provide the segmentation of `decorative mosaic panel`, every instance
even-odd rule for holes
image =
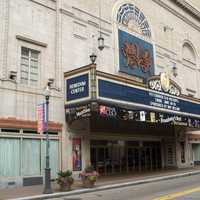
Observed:
[[[149,25],[144,15],[139,9],[139,8],[135,6],[132,4],[123,4],[119,9],[117,16],[117,22],[120,24],[124,24],[122,25],[128,26],[130,20],[134,20],[138,27],[140,28],[141,32],[144,36],[151,37],[151,33]]]
[[[119,69],[120,71],[128,74],[133,75],[146,79],[154,75],[154,64],[153,49],[153,45],[150,43],[140,39],[128,33],[121,30],[118,30],[119,38]]]

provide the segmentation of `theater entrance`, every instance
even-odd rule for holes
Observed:
[[[136,172],[154,170],[162,168],[161,159],[161,147],[160,142],[150,142],[128,141],[123,141],[121,140],[115,141],[95,140],[91,140],[91,163],[97,171],[101,174],[109,174],[129,172]]]

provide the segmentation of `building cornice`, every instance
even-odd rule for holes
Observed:
[[[170,0],[174,2],[189,13],[190,14],[198,20],[200,20],[200,14],[199,10],[198,10],[193,6],[191,4],[184,0],[174,0],[176,1],[172,0]]]
[[[5,128],[22,129],[26,129],[37,130],[37,121],[33,121],[18,119],[14,117],[10,117],[8,118],[0,118],[0,128]],[[63,124],[55,122],[49,121],[48,126],[49,131],[61,132],[62,130],[62,128]]]
[[[174,15],[176,16],[188,24],[192,27],[199,31],[200,31],[200,26],[199,26],[191,20],[186,17],[182,14],[178,12],[167,4],[162,0],[152,0],[156,3],[164,8],[170,12]],[[170,0],[171,1],[174,3],[175,3],[180,6],[178,3],[175,2],[179,0]],[[181,1],[183,0],[180,0]]]

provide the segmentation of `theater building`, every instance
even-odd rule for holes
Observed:
[[[200,62],[199,58],[200,52],[199,44],[200,38],[200,5],[194,0],[92,0],[0,0],[0,45],[0,94],[1,98],[0,113],[0,188],[18,185],[28,185],[42,183],[44,174],[45,134],[37,132],[37,105],[44,102],[44,89],[49,78],[55,79],[51,89],[49,113],[50,157],[51,175],[54,179],[58,170],[72,169],[76,176],[86,165],[91,164],[103,175],[119,173],[128,173],[169,168],[177,168],[190,167],[198,163],[199,158],[198,133],[200,126]]]
[[[113,41],[109,49],[114,62],[109,65],[105,64],[103,50],[96,53],[93,46],[93,53],[97,54],[97,63],[91,58],[92,64],[65,72],[65,97],[66,119],[72,143],[73,157],[73,169],[78,171],[87,164],[92,164],[101,174],[107,174],[159,169],[172,167],[176,168],[189,167],[193,166],[193,145],[189,141],[189,132],[200,129],[199,113],[198,86],[199,72],[195,71],[193,67],[198,68],[196,51],[192,42],[183,37],[182,26],[172,23],[182,19],[165,10],[161,11],[166,6],[180,6],[169,1],[165,4],[152,1],[150,10],[160,10],[160,19],[149,12],[148,5],[138,1],[123,2],[119,1],[114,4],[112,16],[110,23],[112,32],[109,36]],[[106,32],[102,27],[102,33]],[[168,16],[172,17],[170,22]],[[104,51],[108,51],[107,46]],[[189,68],[193,70],[189,73]],[[193,79],[197,81],[188,81]]]

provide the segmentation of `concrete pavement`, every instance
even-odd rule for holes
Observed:
[[[18,197],[25,197],[23,198],[18,198],[22,200],[29,199],[39,199],[54,198],[64,196],[74,195],[79,194],[92,192],[112,189],[131,186],[136,185],[147,183],[156,182],[163,180],[172,179],[176,179],[180,177],[190,176],[191,175],[200,174],[200,168],[195,169],[173,170],[169,170],[153,172],[142,173],[135,175],[137,174],[118,175],[100,178],[97,183],[96,187],[91,189],[83,189],[81,188],[81,184],[76,184],[76,187],[72,188],[75,190],[68,192],[58,192],[58,190],[54,188],[55,193],[47,195],[43,195],[42,193],[43,189],[43,186],[37,186],[18,188],[14,189],[0,190],[0,199],[9,199],[13,198],[15,199]]]
[[[200,174],[197,175],[189,176],[176,179],[170,179],[157,182],[152,182],[147,184],[135,185],[121,188],[117,188],[110,190],[97,191],[89,193],[87,193],[76,195],[71,195],[63,197],[57,198],[53,198],[50,200],[123,200],[178,200],[200,200]]]

